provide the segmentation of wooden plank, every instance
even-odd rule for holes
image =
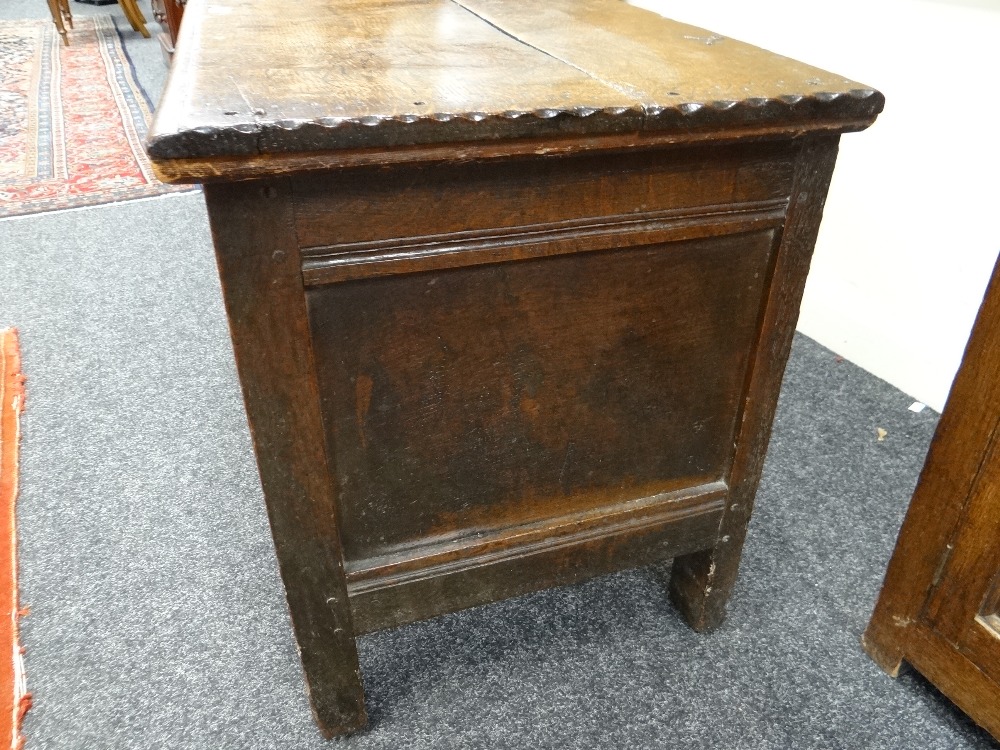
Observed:
[[[807,130],[811,133],[840,133],[863,130],[871,124],[871,117],[852,121],[816,120],[807,127],[762,123],[730,128],[723,132],[708,130],[690,130],[620,133],[611,135],[593,134],[584,136],[554,135],[544,138],[521,138],[503,141],[459,142],[395,147],[389,150],[377,147],[352,149],[212,157],[201,157],[153,160],[152,165],[155,173],[162,182],[182,184],[253,179],[262,175],[277,176],[295,173],[315,173],[329,170],[376,166],[386,168],[396,165],[435,165],[444,162],[501,161],[514,157],[575,155],[602,152],[617,154],[633,150],[715,143],[720,145],[781,140],[786,141]]]
[[[732,121],[770,120],[769,108],[789,119],[799,112],[810,117],[821,116],[827,105],[836,102],[837,116],[855,117],[868,115],[876,93],[861,84],[817,68],[693,26],[666,19],[654,13],[624,3],[601,0],[554,0],[544,3],[519,3],[508,0],[453,0],[471,12],[520,41],[641,102],[646,116],[642,128],[652,130],[673,126],[684,117],[691,125],[724,113]]]
[[[333,495],[325,452],[319,402],[287,181],[208,186],[205,193],[237,363],[278,560],[306,678],[311,705],[322,733],[329,736],[359,729],[366,723],[364,698],[346,588]]]
[[[759,338],[752,355],[736,441],[736,453],[728,479],[731,493],[714,549],[675,559],[671,581],[671,596],[690,624],[697,630],[712,629],[723,621],[726,603],[736,579],[743,543],[763,465],[784,370],[790,350],[805,282],[836,157],[839,138],[835,136],[813,137],[802,143],[797,162],[790,206],[761,312],[763,316]]]
[[[1000,651],[1000,616],[993,614],[975,616],[966,626],[961,634],[959,643],[954,645],[966,658],[976,664],[977,668],[996,684],[1000,687],[1000,661],[995,657]]]
[[[608,217],[590,222],[567,222],[561,225],[537,225],[520,230],[504,230],[481,233],[465,232],[400,240],[342,245],[322,249],[324,253],[306,256],[303,265],[303,278],[307,287],[360,279],[524,260],[692,240],[752,233],[782,227],[785,214],[784,202],[707,208],[702,212],[686,210],[655,212]]]
[[[970,468],[974,459],[979,464],[957,488],[966,496],[951,498],[951,505],[962,504],[961,513],[946,547],[954,550],[937,570],[938,584],[930,591],[922,616],[943,637],[953,642],[962,642],[964,631],[975,626],[975,618],[981,612],[991,584],[1000,570],[1000,517],[997,512],[1000,502],[1000,361],[1000,259],[977,317],[955,386],[955,397],[950,397],[946,407],[965,416],[965,430],[951,439],[964,449],[962,468]],[[976,379],[974,392],[958,389],[958,377],[965,379],[967,369]]]
[[[384,180],[385,170],[370,168],[296,178],[293,183],[296,232],[308,258],[316,257],[321,251],[308,249],[364,242],[375,242],[507,228],[529,229],[558,222],[587,219],[603,221],[651,211],[715,207],[717,212],[737,211],[746,204],[787,205],[793,177],[795,148],[787,143],[760,143],[707,147],[677,148],[609,155],[605,154],[500,162],[397,167],[392,180]]]
[[[723,482],[712,481],[701,484],[693,484],[616,504],[578,510],[554,516],[520,518],[514,522],[482,529],[472,534],[458,532],[444,537],[425,539],[416,544],[376,557],[344,562],[350,592],[384,587],[388,583],[414,578],[424,578],[493,563],[501,560],[541,553],[553,548],[565,548],[668,523],[694,514],[720,512],[729,490]]]
[[[869,124],[883,107],[883,95],[866,86],[735,41],[721,38],[614,0],[556,0],[542,5],[480,0],[302,0],[288,5],[256,0],[192,0],[187,7],[174,67],[147,143],[151,155],[157,161],[412,146],[444,143],[503,142],[525,138],[607,135],[642,132],[720,131],[757,126],[780,126],[789,134],[826,126],[854,129]],[[254,43],[235,48],[218,40],[252,36]],[[235,165],[219,162],[220,171]]]
[[[981,446],[981,463],[962,512],[962,517],[948,544],[952,550],[941,568],[938,583],[931,591],[922,618],[943,637],[956,644],[961,644],[968,629],[976,626],[976,619],[981,612],[991,584],[1000,572],[1000,515],[997,511],[1000,506],[1000,437],[995,426],[988,445]],[[991,382],[981,382],[981,391],[994,394],[996,406],[1000,407],[1000,378],[994,377]],[[1000,368],[1000,356],[995,363]]]
[[[158,158],[169,158],[402,145],[587,131],[599,124],[607,132],[638,129],[642,115],[638,102],[572,68],[517,41],[449,0],[307,0],[279,5],[263,0],[191,0],[187,7],[171,77],[149,139],[150,153]],[[253,44],[240,44],[236,61],[233,46],[218,43],[218,38],[253,38]]]
[[[415,574],[350,585],[351,603],[356,627],[360,633],[394,626],[555,586],[575,583],[595,576],[665,560],[705,547],[713,542],[725,503],[725,489],[707,491],[659,517],[621,525],[608,533],[570,537],[561,545],[554,539],[548,543],[482,558],[478,562],[464,561],[430,567]]]

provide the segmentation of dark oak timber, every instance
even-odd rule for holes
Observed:
[[[298,248],[295,244],[287,181],[241,186],[211,185],[205,191],[234,349],[277,554],[313,709],[321,730],[328,736],[354,730],[366,723],[364,698],[342,563],[332,487],[323,446],[321,418],[302,287]]]
[[[262,0],[189,0],[168,86],[147,144],[159,175],[170,182],[204,182],[232,335],[280,566],[316,717],[327,735],[355,730],[366,721],[354,636],[630,567],[675,559],[671,595],[695,629],[719,624],[733,584],[840,134],[868,127],[882,108],[882,95],[864,85],[611,0],[558,0],[538,5],[499,0],[307,0],[283,5]],[[256,43],[238,49],[224,40],[252,35]]]
[[[782,378],[789,354],[806,277],[837,153],[838,137],[824,136],[805,141],[798,156],[785,227],[771,276],[761,321],[760,337],[753,351],[753,366],[748,377],[740,412],[735,456],[729,478],[730,494],[721,525],[717,542],[711,549],[677,559],[672,569],[671,598],[696,630],[708,630],[720,624],[724,617],[724,610],[736,578],[742,548],[762,470]]]
[[[498,0],[311,0],[283,5],[280,14],[263,0],[189,0],[179,40],[187,54],[178,57],[148,142],[151,157],[160,161],[373,148],[385,151],[399,147],[568,136],[742,130],[771,126],[791,135],[829,125],[841,131],[865,128],[882,108],[883,96],[869,87],[827,72],[613,0],[558,0],[539,7]],[[230,48],[217,40],[253,36],[254,44],[242,49],[236,66]]]

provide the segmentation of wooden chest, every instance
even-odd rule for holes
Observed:
[[[147,147],[164,180],[204,182],[225,300],[275,543],[315,714],[327,735],[363,727],[366,715],[354,641],[355,635],[619,569],[674,558],[670,594],[695,629],[718,625],[734,580],[840,133],[867,127],[882,108],[882,95],[857,83],[611,0],[553,0],[540,6],[502,0],[303,0],[294,4],[258,0],[190,0],[174,67]],[[236,46],[245,25],[255,44]]]

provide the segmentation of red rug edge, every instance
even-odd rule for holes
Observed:
[[[25,378],[22,374],[18,330],[13,328],[0,329],[0,527],[0,650],[0,654],[8,654],[9,658],[0,658],[0,735],[12,750],[23,748],[24,739],[21,733],[21,721],[31,705],[31,694],[27,692],[22,659],[23,649],[19,644],[18,619],[23,613],[19,610],[17,580],[17,541],[15,508],[18,491],[18,480],[20,429],[20,415],[24,408]]]

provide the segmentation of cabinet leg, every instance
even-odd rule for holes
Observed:
[[[321,732],[328,737],[358,730],[366,724],[365,704],[344,570],[334,491],[325,451],[318,389],[315,380],[299,253],[288,185],[282,181],[271,183],[252,182],[204,186],[232,339],[277,556],[314,715]]]
[[[839,139],[835,136],[822,136],[803,141],[796,162],[794,183],[784,229],[778,238],[760,339],[748,366],[748,386],[736,436],[736,451],[727,481],[729,495],[714,548],[679,557],[674,561],[670,585],[671,598],[692,627],[699,631],[711,630],[723,622],[726,605],[736,579],[744,540],[762,470],[777,402],[777,396],[790,350],[803,289],[836,156]]]
[[[862,646],[871,659],[884,671],[893,678],[898,677],[904,657],[905,647],[909,637],[911,626],[916,625],[915,620],[918,616],[914,608],[900,607],[898,599],[894,599],[892,591],[888,591],[884,584],[870,621],[861,639]],[[890,563],[889,575],[886,580],[891,582],[893,573],[898,575],[900,567],[894,570],[895,558]],[[904,605],[913,603],[904,601]]]
[[[61,8],[59,0],[48,0],[49,10],[56,28],[62,39],[64,46],[69,46],[68,34],[64,24],[65,18]]]
[[[69,4],[69,0],[59,0],[60,11],[65,25],[72,29],[74,28],[72,14]]]
[[[735,581],[739,562],[739,551],[731,552],[716,547],[712,549],[689,554],[674,560],[669,586],[670,598],[692,628],[700,632],[709,631],[721,625],[725,617],[725,609]]]
[[[891,677],[896,678],[899,674],[903,660],[903,653],[895,639],[883,639],[878,630],[870,625],[861,639],[862,646],[871,659],[885,672]]]

